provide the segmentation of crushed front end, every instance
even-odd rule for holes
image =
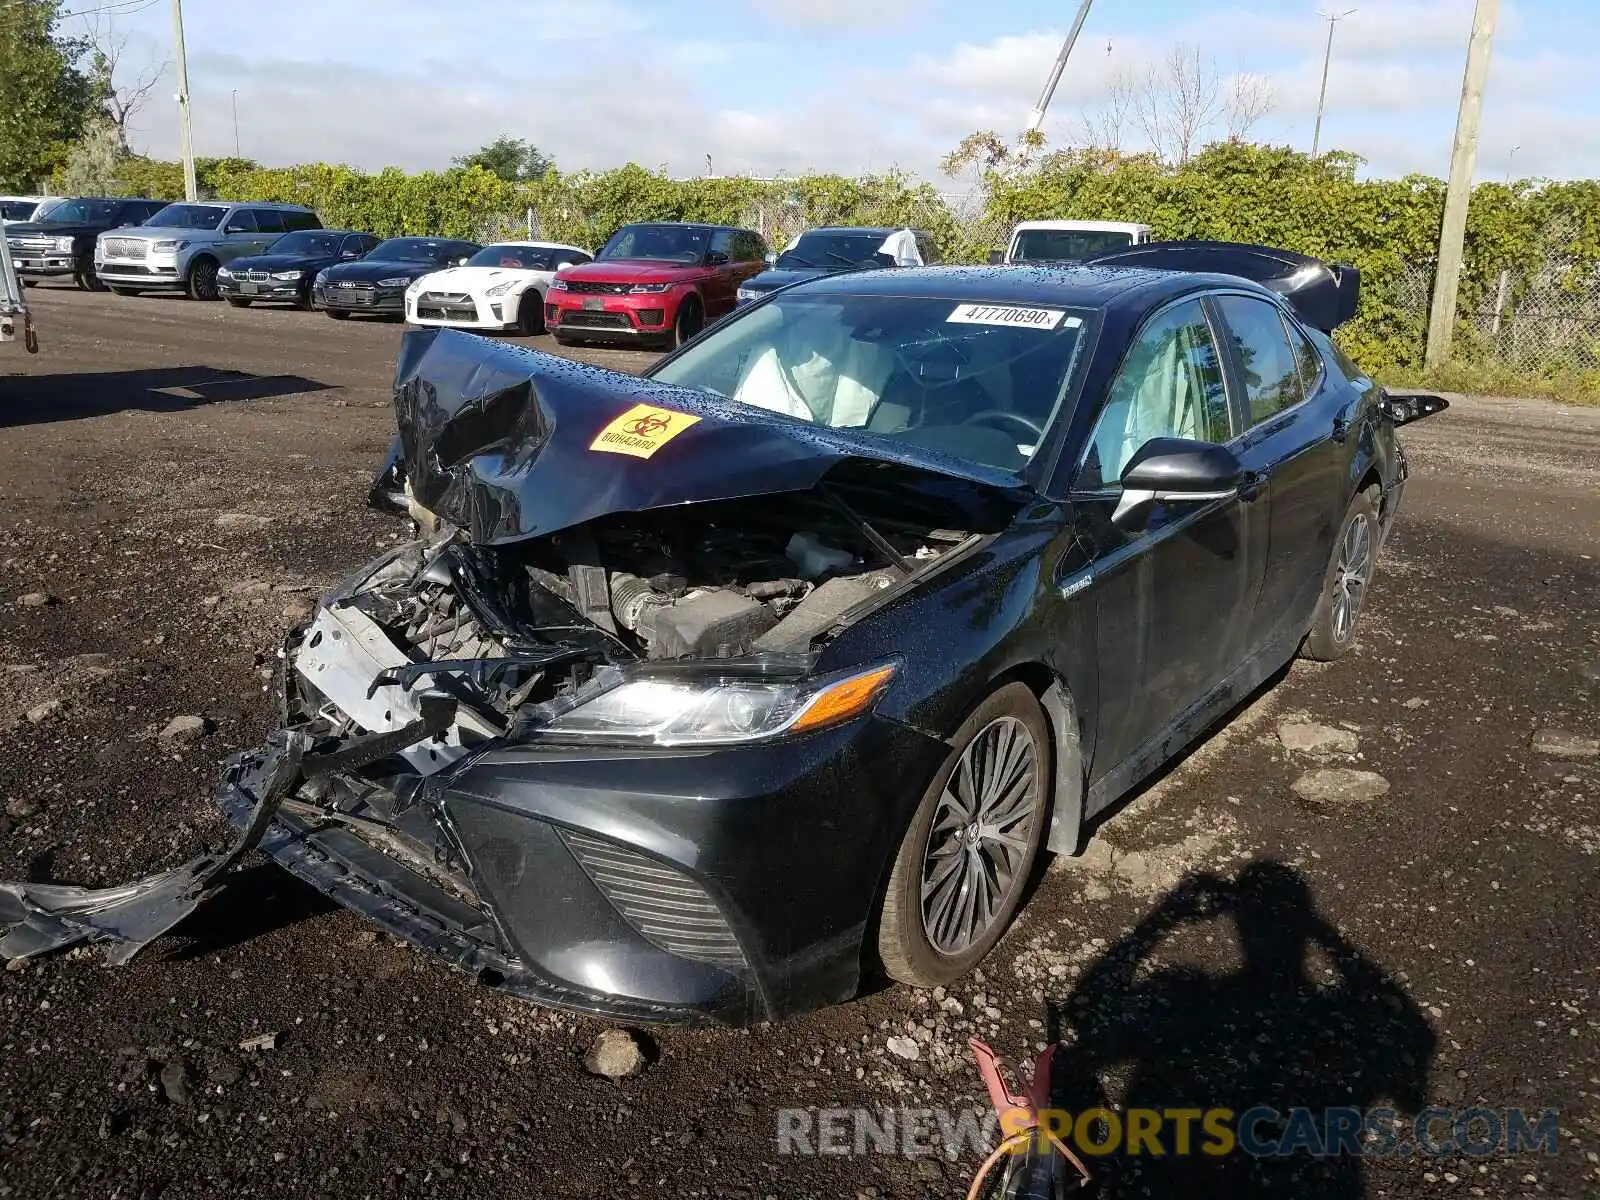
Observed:
[[[284,799],[259,848],[323,893],[415,946],[438,953],[492,985],[546,1004],[635,1020],[760,1021],[846,998],[858,988],[860,940],[890,836],[861,826],[907,802],[906,780],[933,771],[942,743],[871,710],[895,673],[893,661],[830,670],[820,661],[827,634],[971,540],[962,531],[876,532],[885,557],[820,496],[782,496],[761,505],[711,504],[600,519],[549,537],[496,548],[475,544],[450,524],[385,556],[329,595],[283,648],[284,723],[324,754],[424,725],[424,705],[448,700],[450,724],[359,767],[308,776]],[[242,825],[279,763],[270,747],[230,763],[219,802]]]

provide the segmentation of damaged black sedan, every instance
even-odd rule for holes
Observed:
[[[1392,398],[1358,371],[1326,336],[1354,307],[1355,273],[1266,250],[1186,244],[1127,266],[874,272],[819,279],[756,302],[635,378],[444,330],[407,334],[396,381],[399,434],[373,499],[415,521],[417,536],[335,588],[284,648],[283,732],[230,767],[219,798],[265,853],[339,902],[504,989],[555,1006],[640,1019],[761,1021],[849,998],[874,971],[920,987],[953,982],[986,956],[1014,917],[1041,852],[1075,853],[1086,821],[1148,775],[1297,653],[1332,660],[1346,653],[1407,473],[1394,426],[1444,406],[1435,397]],[[9,904],[32,919],[31,948],[47,945],[50,900],[71,924],[64,900],[14,889]],[[202,894],[218,869],[207,859],[177,891]]]

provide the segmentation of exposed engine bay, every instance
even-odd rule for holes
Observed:
[[[824,492],[680,507],[606,517],[538,539],[501,547],[477,546],[448,524],[390,554],[329,598],[290,650],[290,719],[320,723],[325,734],[346,737],[396,728],[418,717],[410,698],[432,687],[461,701],[456,725],[447,734],[404,752],[415,768],[428,775],[514,725],[533,726],[608,665],[726,660],[790,661],[803,670],[817,644],[970,539],[966,532],[866,522],[840,497]]]

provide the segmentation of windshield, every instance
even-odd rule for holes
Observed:
[[[9,200],[0,202],[0,219],[11,221],[26,221],[30,219],[39,205],[37,201],[27,200]]]
[[[849,233],[808,233],[802,236],[793,248],[782,253],[775,264],[779,268],[832,267],[892,265],[894,260],[889,254],[877,258],[877,253],[888,235],[884,233],[853,232]]]
[[[1093,253],[1123,248],[1133,244],[1129,233],[1106,231],[1036,229],[1023,231],[1017,235],[1014,257],[1015,261],[1074,261]]]
[[[65,224],[95,224],[107,222],[112,219],[117,206],[114,201],[77,199],[63,199],[48,204],[34,220]]]
[[[271,244],[268,253],[279,254],[338,256],[345,235],[321,231],[300,231],[285,235]]]
[[[815,424],[859,431],[1017,473],[1026,467],[1058,411],[1077,364],[1089,313],[1060,307],[977,303],[930,297],[783,294],[750,310],[650,374],[663,382],[699,389]]]
[[[450,259],[462,256],[468,252],[460,243],[444,242],[431,239],[409,238],[396,238],[383,241],[365,257],[371,260],[413,262],[433,264],[442,264]]]
[[[597,256],[597,260],[646,259],[697,265],[703,260],[710,237],[709,229],[694,226],[642,224],[625,226],[610,238]]]
[[[219,227],[227,209],[219,206],[174,203],[163,208],[146,222],[146,226],[203,230],[214,230]]]
[[[511,268],[534,270],[550,270],[553,251],[547,248],[532,247],[508,244],[487,246],[469,260],[468,266]]]

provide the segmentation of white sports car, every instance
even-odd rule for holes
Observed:
[[[411,324],[481,330],[510,330],[536,335],[544,330],[544,297],[557,272],[593,258],[586,250],[569,245],[539,242],[504,242],[485,246],[463,266],[452,267],[424,276],[411,284],[405,295],[406,318]]]

